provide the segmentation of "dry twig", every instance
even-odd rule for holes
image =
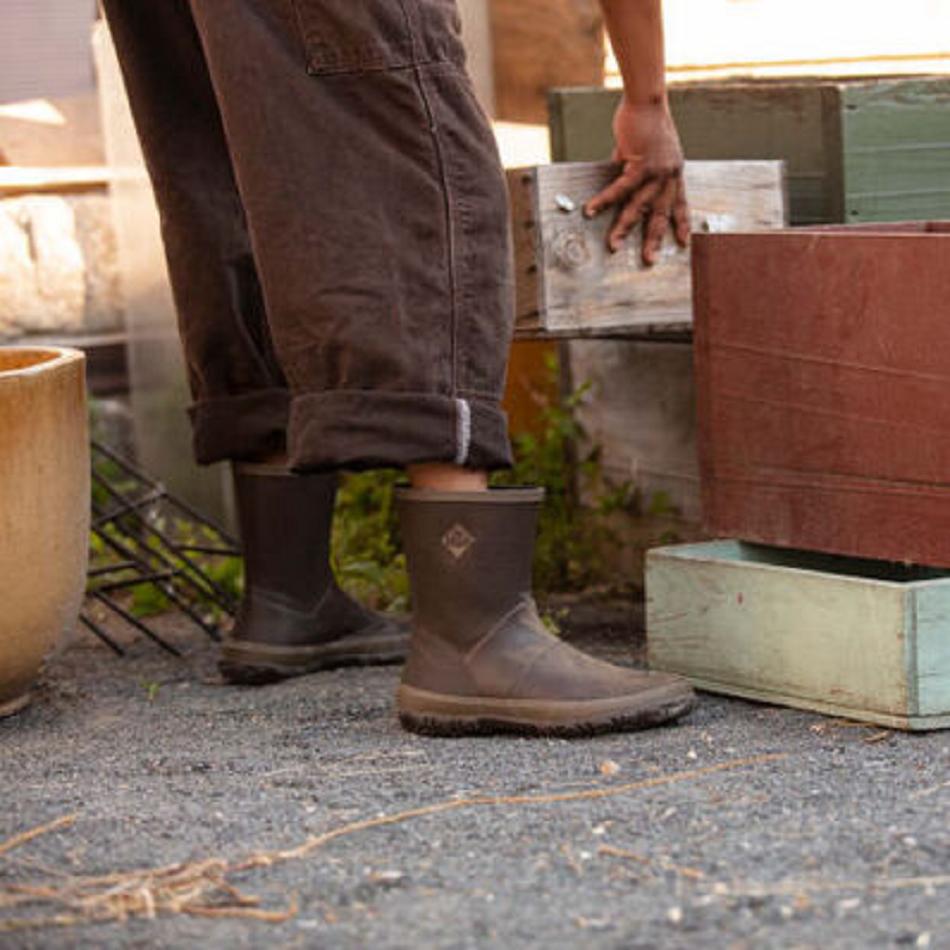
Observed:
[[[48,823],[20,833],[8,839],[0,845],[0,856],[5,854],[41,836],[72,825],[77,817],[74,813],[56,819]]]
[[[681,876],[694,881],[702,880],[706,877],[701,870],[677,864],[667,859],[659,857],[655,858],[637,853],[604,843],[598,849],[599,854],[632,860],[645,865],[656,864],[663,869],[673,871]]]
[[[596,800],[703,778],[713,774],[776,762],[788,757],[780,753],[727,761],[714,765],[650,778],[611,787],[593,787],[581,791],[539,795],[487,796],[453,799],[389,815],[346,824],[320,835],[311,836],[295,848],[255,853],[235,862],[219,859],[95,876],[77,876],[51,883],[11,884],[0,887],[0,907],[31,904],[58,908],[64,912],[29,918],[0,918],[0,932],[95,922],[120,922],[132,917],[153,918],[161,914],[184,914],[207,917],[236,917],[275,923],[286,921],[297,913],[296,901],[283,910],[262,910],[257,899],[240,893],[227,879],[235,874],[306,858],[332,841],[380,827],[390,826],[433,815],[479,807],[530,806]],[[2,846],[8,850],[49,831],[71,824],[75,816],[70,816],[17,836]]]

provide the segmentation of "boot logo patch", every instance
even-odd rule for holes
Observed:
[[[475,541],[475,537],[460,523],[456,523],[447,530],[442,538],[442,545],[452,557],[458,560],[462,558]]]

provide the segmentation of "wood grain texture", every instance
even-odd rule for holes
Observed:
[[[589,221],[581,212],[585,202],[614,178],[618,168],[608,163],[567,163],[514,170],[509,174],[516,250],[517,324],[519,331],[547,335],[582,336],[606,331],[652,333],[689,332],[692,321],[689,253],[667,238],[656,264],[650,268],[642,264],[640,234],[631,235],[619,253],[609,253],[606,237],[614,216],[608,213]],[[786,219],[782,163],[762,162],[703,162],[687,164],[685,175],[694,232],[781,227]]]
[[[914,616],[916,645],[914,679],[917,706],[922,715],[938,716],[950,712],[950,589],[943,585],[922,585],[915,591]]]
[[[693,246],[696,293],[695,352],[704,521],[710,533],[784,546],[950,568],[950,233],[918,224],[917,230],[877,228],[809,230],[740,235],[696,235]]]
[[[546,96],[552,87],[566,85],[602,85],[605,73],[605,47],[602,15],[597,0],[491,0],[490,11],[494,66],[495,105],[497,118],[514,122],[542,123],[546,121]]]
[[[682,673],[704,689],[844,716],[904,729],[932,729],[950,726],[950,656],[921,650],[920,626],[936,631],[935,622],[950,602],[950,576],[873,562],[856,562],[800,552],[782,552],[730,540],[652,550],[647,558],[647,614],[649,662],[652,668]]]
[[[850,222],[950,217],[950,78],[922,79],[849,84],[841,87],[842,154],[845,219]]]
[[[102,191],[110,182],[110,170],[103,166],[76,166],[30,167],[17,166],[15,167],[0,167],[0,197],[8,197],[21,194],[44,193],[70,193],[86,191]]]

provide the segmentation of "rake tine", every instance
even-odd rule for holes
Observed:
[[[154,585],[169,601],[213,640],[221,640],[220,627],[204,617],[201,607],[208,600],[232,617],[236,609],[236,600],[193,558],[198,555],[221,557],[240,556],[239,545],[230,534],[182,500],[170,494],[163,484],[108,446],[93,440],[92,478],[96,489],[92,500],[93,532],[113,554],[123,559],[121,563],[92,568],[87,576],[103,580],[96,586],[90,585],[87,594],[167,651],[179,657],[182,653],[121,605],[111,594],[146,584]],[[178,543],[180,524],[187,521],[208,535],[206,543]],[[119,652],[123,652],[91,618],[84,616],[82,622]],[[97,470],[97,459],[110,461],[118,469],[107,475]],[[123,577],[123,572],[134,572],[135,576]]]
[[[95,525],[98,526],[114,521],[124,515],[129,514],[163,499],[165,495],[159,492],[151,492],[138,500],[125,502],[122,506],[114,510],[104,512],[96,518]]]
[[[235,606],[230,597],[196,565],[186,556],[181,554],[177,546],[160,531],[152,525],[137,512],[130,512],[130,516],[143,528],[143,533],[150,533],[170,550],[179,556],[190,570],[184,572],[163,551],[152,548],[146,550],[174,570],[180,571],[183,579],[187,579],[205,596],[213,600],[229,614],[233,614]],[[111,496],[122,498],[114,488],[95,474],[94,477]],[[193,575],[197,575],[202,584],[195,580]],[[100,537],[104,537],[103,533],[97,530]]]
[[[175,647],[165,641],[137,618],[104,595],[94,592],[89,595],[117,614],[128,623],[133,626],[166,651],[178,657],[182,656],[181,652]]]
[[[221,638],[221,633],[218,629],[207,624],[175,587],[173,583],[174,578],[183,576],[177,568],[168,572],[169,582],[161,584],[156,583],[156,587],[183,613],[206,633],[213,640],[217,643]],[[134,552],[127,545],[97,529],[95,534],[125,557],[135,557]],[[147,576],[120,582],[124,585],[131,587],[147,582]],[[141,561],[137,561],[137,569],[144,572],[148,572],[148,565]],[[108,585],[104,585],[93,591],[88,591],[90,595],[105,589]],[[191,581],[191,586],[197,586]],[[157,574],[153,577],[162,577]]]
[[[214,556],[239,557],[243,554],[239,548],[218,548],[209,546],[197,545],[181,545],[178,549],[185,552],[206,554]]]
[[[195,522],[208,527],[212,529],[231,545],[237,547],[236,542],[230,534],[218,525],[194,509],[185,501],[169,494],[166,488],[132,463],[101,443],[93,441],[93,448],[108,458],[128,473],[150,487],[161,490],[167,497],[169,502],[187,514]]]
[[[92,620],[85,613],[81,613],[79,619],[91,632],[115,652],[118,656],[124,656],[125,652],[103,629]]]
[[[186,599],[174,588],[173,583],[169,582],[162,584],[156,584],[162,592],[215,642],[220,641],[221,637],[220,632],[206,623],[197,613]],[[122,542],[106,534],[99,529],[95,529],[95,533],[107,544],[124,556],[133,558],[136,562],[140,571],[147,575],[152,572],[146,563],[135,558],[134,552]],[[198,586],[176,568],[171,571],[172,578],[179,577],[188,581],[193,588]],[[133,583],[129,582],[129,586],[146,582],[140,578]],[[96,591],[89,591],[90,595]]]
[[[101,584],[90,590],[89,593],[109,593],[116,590],[126,589],[149,583],[154,583],[157,587],[159,582],[168,580],[174,577],[174,572],[165,572],[163,573],[157,573]]]
[[[94,568],[90,568],[87,573],[87,577],[94,577],[103,576],[112,573],[117,573],[122,571],[138,569],[138,565],[132,562],[127,561],[111,565],[105,565]]]
[[[215,642],[220,642],[221,638],[221,634],[218,628],[207,623],[193,607],[189,603],[173,594],[165,591],[166,595],[170,597],[179,609],[187,616],[211,638]]]

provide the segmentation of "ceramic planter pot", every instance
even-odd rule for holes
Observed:
[[[83,355],[78,351],[49,347],[0,347],[0,716],[9,715],[25,705],[45,658],[76,623],[85,585],[89,528],[89,451]]]

